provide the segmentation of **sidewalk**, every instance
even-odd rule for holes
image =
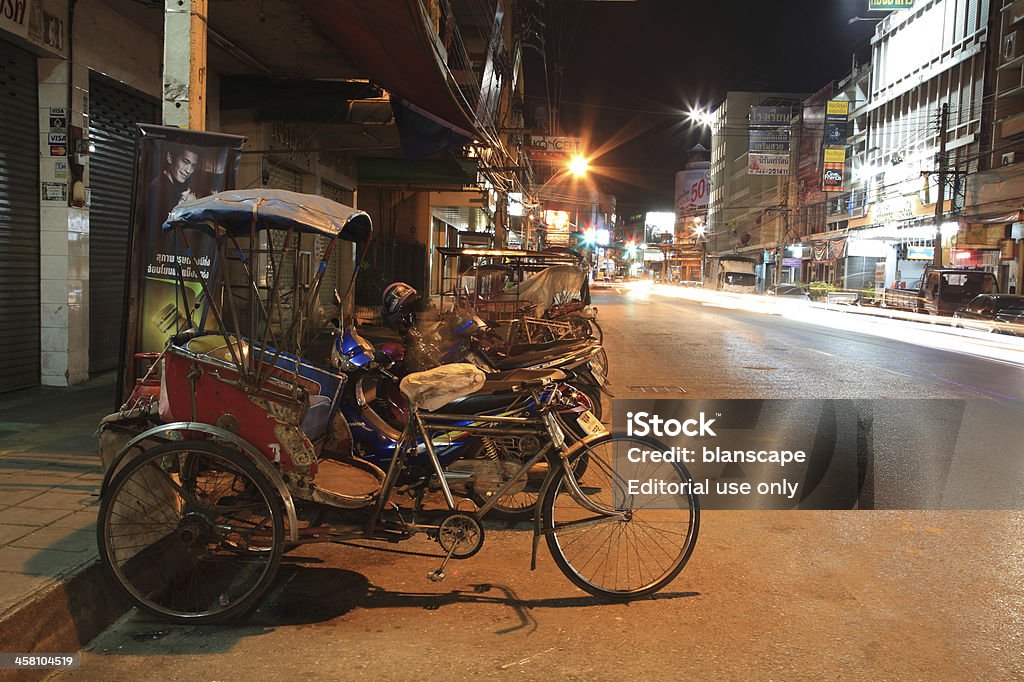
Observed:
[[[94,433],[101,417],[113,410],[115,376],[111,373],[70,388],[38,387],[0,395],[0,652],[15,653],[42,652],[67,653],[77,651],[127,609],[125,603],[116,595],[98,570],[95,528],[102,471]],[[19,671],[19,680],[42,676],[49,671]],[[0,679],[12,678],[12,671],[0,671]]]

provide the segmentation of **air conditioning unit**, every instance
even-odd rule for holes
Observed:
[[[1006,166],[1015,163],[1015,152],[1007,152],[1002,154],[1001,159],[1001,166]]]
[[[1004,64],[1012,61],[1018,57],[1017,41],[1017,32],[1015,31],[1008,34],[1003,38],[1002,49],[1002,61]]]

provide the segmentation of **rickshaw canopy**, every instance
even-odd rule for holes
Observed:
[[[350,242],[363,243],[368,241],[372,231],[371,221],[366,213],[319,196],[302,194],[285,190],[260,188],[225,191],[182,203],[173,209],[162,227],[166,232],[177,226],[211,230],[215,225],[232,236],[241,237],[249,233],[255,218],[257,230],[295,230],[299,232],[340,238]]]

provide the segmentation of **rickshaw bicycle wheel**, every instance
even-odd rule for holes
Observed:
[[[245,456],[226,447],[207,441],[170,442],[153,448],[127,462],[113,479],[102,498],[97,531],[101,561],[131,602],[148,613],[179,623],[206,623],[227,620],[252,608],[271,584],[280,563],[284,541],[284,520],[280,502],[266,476]]]
[[[699,502],[692,490],[692,478],[681,463],[651,463],[628,471],[628,478],[644,481],[655,476],[669,485],[687,483],[684,494],[661,496],[629,496],[625,471],[615,471],[613,456],[622,455],[631,448],[664,451],[667,447],[648,440],[629,436],[607,434],[592,441],[574,456],[586,457],[588,464],[584,472],[576,476],[580,487],[589,502],[618,513],[605,515],[587,509],[569,494],[564,467],[554,471],[540,508],[542,530],[555,563],[567,578],[581,589],[593,595],[612,600],[634,599],[652,594],[669,584],[685,566],[695,546],[699,529]]]

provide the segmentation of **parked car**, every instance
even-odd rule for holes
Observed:
[[[971,300],[968,305],[954,312],[954,326],[991,332],[1012,334],[1018,336],[1024,336],[1024,296],[1001,294],[981,294]]]
[[[787,283],[773,285],[767,290],[767,294],[773,296],[810,300],[810,296],[802,287],[797,284]]]

